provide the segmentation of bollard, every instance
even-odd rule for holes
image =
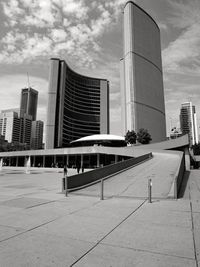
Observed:
[[[100,182],[101,187],[100,198],[100,200],[104,200],[103,189],[104,189],[103,186],[104,188],[103,179],[101,179],[101,184]]]
[[[152,181],[150,178],[148,181],[148,202],[151,203],[152,203]]]
[[[68,184],[67,175],[65,178],[65,195],[67,198],[68,194]]]
[[[63,177],[62,180],[62,193],[66,192],[65,191],[65,177]]]

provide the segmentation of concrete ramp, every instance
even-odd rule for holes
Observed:
[[[123,172],[112,177],[104,181],[104,193],[105,197],[117,197],[140,198],[147,198],[148,194],[148,179],[152,178],[152,197],[158,199],[173,198],[177,198],[177,181],[180,181],[181,177],[178,179],[179,172],[181,167],[183,163],[183,153],[175,151],[164,151],[160,152],[154,152],[152,159],[143,163]],[[76,194],[84,194],[94,196],[100,195],[100,184],[96,184],[83,189],[77,191]]]

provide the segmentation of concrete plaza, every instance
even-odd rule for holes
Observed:
[[[105,200],[101,201],[99,197],[99,184],[75,193],[70,193],[67,198],[61,192],[61,179],[63,175],[62,170],[50,170],[36,169],[30,174],[25,174],[23,170],[4,169],[0,176],[0,266],[87,266],[162,266],[198,266],[200,262],[200,204],[200,173],[197,169],[185,174],[185,184],[186,190],[182,189],[183,198],[172,200],[165,198],[170,190],[170,183],[169,178],[163,174],[162,179],[167,180],[163,189],[157,185],[153,191],[156,198],[149,204],[144,193],[146,189],[140,191],[136,190],[140,183],[136,177],[146,172],[146,177],[152,177],[155,185],[159,175],[155,173],[156,163],[144,168],[140,165],[121,174],[116,179],[112,178],[105,183]],[[161,195],[156,195],[161,188]]]

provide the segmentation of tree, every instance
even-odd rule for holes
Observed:
[[[192,145],[192,147],[194,155],[200,155],[200,143]]]
[[[137,134],[137,141],[142,144],[149,144],[152,139],[150,134],[149,134],[147,129],[145,129],[141,128],[141,130],[140,128]]]
[[[137,138],[136,134],[134,130],[130,131],[128,129],[128,131],[125,136],[125,140],[127,144],[135,144],[136,142],[136,138]]]

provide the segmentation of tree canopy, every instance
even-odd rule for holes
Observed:
[[[140,129],[139,130],[137,134],[137,141],[142,144],[149,144],[152,139],[150,134],[149,134],[147,129],[142,128]]]
[[[192,147],[194,155],[200,155],[200,143],[196,144],[195,143]]]
[[[127,144],[135,144],[136,142],[137,135],[136,134],[134,130],[130,131],[128,129],[128,131],[125,136],[125,140]]]

